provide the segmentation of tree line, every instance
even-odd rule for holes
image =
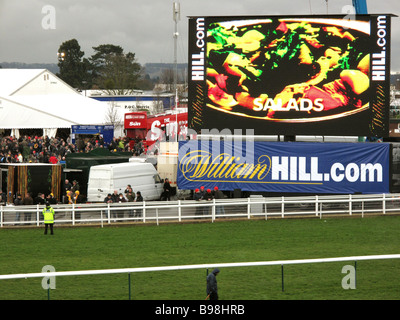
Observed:
[[[103,89],[114,95],[123,94],[128,94],[134,90],[153,90],[154,84],[149,77],[144,75],[144,69],[138,62],[135,57],[135,53],[129,52],[126,53],[121,46],[110,44],[105,44],[93,47],[94,53],[88,58],[84,57],[85,55],[76,39],[72,39],[62,43],[58,50],[58,62],[59,72],[57,76],[74,88],[83,90],[86,89]]]

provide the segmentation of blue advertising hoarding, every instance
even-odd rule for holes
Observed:
[[[179,157],[177,177],[178,189],[194,189],[203,186],[211,189],[218,185],[220,190],[231,190],[238,189],[251,192],[308,193],[321,194],[386,193],[390,193],[390,144],[382,143],[307,143],[299,142],[289,143],[285,142],[233,141],[208,141],[192,140],[187,142],[181,141],[179,145]]]
[[[76,135],[82,134],[83,135],[94,135],[98,134],[103,137],[105,145],[106,144],[107,145],[111,143],[113,139],[114,135],[114,126],[112,125],[72,125],[71,129],[72,137],[72,143],[76,143],[75,142]]]

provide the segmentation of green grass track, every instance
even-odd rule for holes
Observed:
[[[147,225],[108,226],[104,228],[94,227],[62,227],[55,225],[55,236],[43,235],[43,228],[0,229],[0,274],[33,273],[41,272],[44,265],[51,265],[58,271],[88,270],[218,263],[285,260],[390,254],[400,254],[400,215],[362,218],[291,219],[251,220],[233,221],[225,220],[212,223],[198,223]],[[400,259],[390,260],[357,261],[357,288],[346,290],[342,288],[342,280],[346,275],[341,272],[344,265],[355,265],[351,262],[338,262],[296,265],[284,266],[284,292],[282,292],[281,266],[244,267],[222,268],[218,278],[220,299],[237,300],[297,299],[334,300],[338,299],[353,300],[382,299],[396,300],[400,298]],[[133,300],[205,300],[206,270],[194,269],[177,271],[131,273],[131,294]],[[50,299],[61,300],[128,300],[129,284],[127,273],[107,275],[72,276],[56,277],[56,289],[50,291]],[[0,280],[0,300],[47,300],[47,291],[41,287],[42,278]]]

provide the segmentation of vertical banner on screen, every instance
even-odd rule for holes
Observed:
[[[390,186],[390,167],[389,163],[390,145],[383,143],[296,143],[274,142],[247,142],[199,141],[179,142],[178,185],[179,189],[194,189],[203,186],[211,189],[216,185],[222,190],[229,190],[240,189],[244,191],[263,192],[304,193],[329,193],[333,194],[364,193],[388,193]]]
[[[199,129],[203,123],[203,115],[206,94],[207,94],[205,85],[206,83],[206,45],[207,31],[205,27],[205,17],[198,17],[196,18],[189,19],[189,29],[193,34],[189,42],[189,79],[190,85],[188,90],[188,94],[190,101],[190,106],[188,109],[188,116],[190,120],[187,127]]]
[[[370,64],[372,93],[371,100],[371,111],[372,115],[370,125],[371,136],[386,136],[386,132],[388,131],[388,121],[384,120],[389,118],[389,108],[387,107],[390,103],[390,29],[391,21],[390,16],[382,15],[371,17],[371,34],[374,41],[372,44],[372,55]]]

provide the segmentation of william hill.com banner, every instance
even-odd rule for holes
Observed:
[[[203,186],[212,189],[215,185],[221,190],[230,190],[239,189],[243,191],[264,192],[302,193],[338,193],[342,194],[365,193],[389,193],[390,179],[389,161],[390,145],[383,143],[302,143],[242,141],[202,141],[193,140],[179,143],[178,184],[179,189],[194,189]]]

